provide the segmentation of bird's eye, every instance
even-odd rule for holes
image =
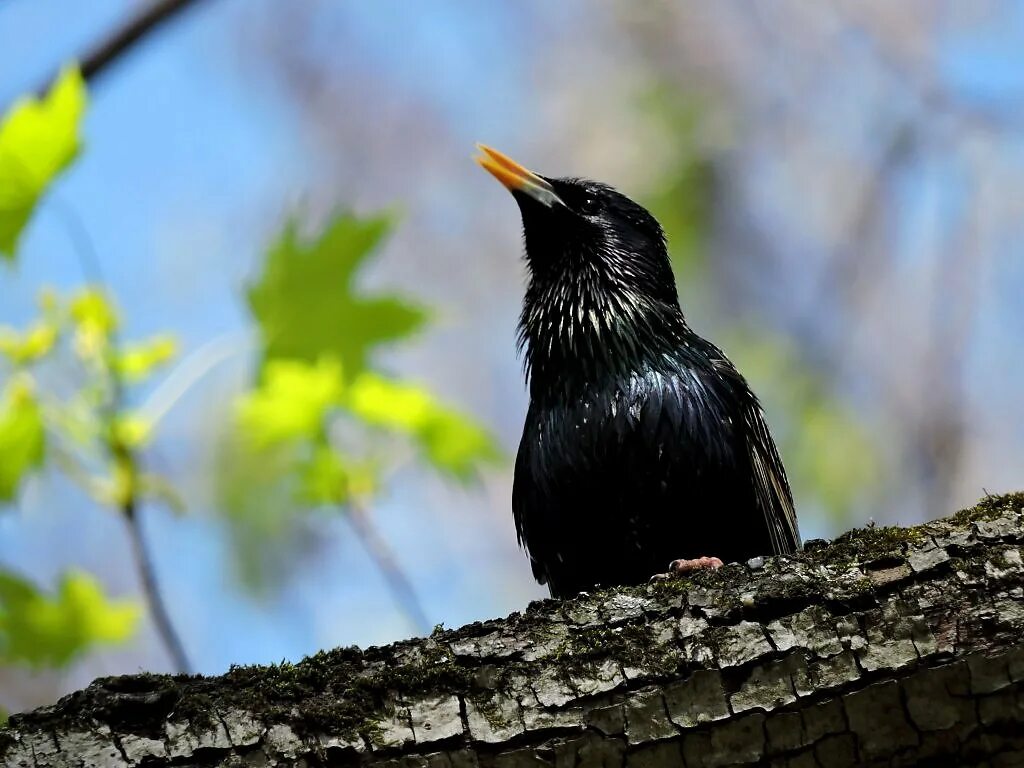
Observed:
[[[579,205],[580,212],[587,215],[592,215],[598,213],[600,209],[600,202],[598,198],[592,195],[588,195],[583,198]]]

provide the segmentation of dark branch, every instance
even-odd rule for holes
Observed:
[[[393,598],[416,632],[422,635],[429,633],[431,626],[412,583],[386,541],[377,530],[370,519],[368,510],[359,503],[351,503],[346,518],[360,541],[384,578]]]
[[[1024,586],[1024,493],[986,498],[975,508],[918,528],[864,528],[794,556],[728,566],[684,580],[533,604],[524,613],[385,647],[323,651],[297,664],[234,668],[221,677],[141,675],[102,679],[50,707],[11,717],[8,730],[0,729],[0,763],[35,768],[75,766],[267,766],[329,765],[352,768],[508,768],[562,765],[663,768],[721,766],[1016,765],[1024,751]]]
[[[88,51],[79,61],[80,70],[85,80],[89,82],[94,81],[119,59],[165,24],[188,8],[197,4],[200,0],[157,0],[148,5]],[[46,93],[54,79],[50,77],[38,93]]]
[[[128,526],[132,550],[148,609],[158,634],[170,657],[174,667],[178,672],[187,673],[191,668],[185,649],[164,602],[152,558],[144,538],[138,514],[136,501],[133,497],[127,502],[122,511]]]

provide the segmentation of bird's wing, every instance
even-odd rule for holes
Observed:
[[[709,354],[714,370],[728,382],[739,401],[744,415],[743,433],[750,462],[755,500],[763,514],[775,555],[795,552],[801,545],[796,514],[790,487],[782,462],[766,421],[762,407],[743,377],[723,353],[716,347],[708,342]]]
[[[529,537],[531,521],[536,521],[537,517],[536,511],[543,505],[540,499],[541,489],[537,487],[537,473],[532,471],[532,460],[528,452],[533,444],[531,427],[535,422],[534,407],[531,402],[521,443],[517,453],[512,494],[512,509],[518,544],[528,552],[534,577],[541,584],[548,583],[548,575],[536,551],[531,551],[527,544],[528,539],[537,543],[538,536]]]
[[[747,440],[756,500],[764,515],[771,539],[774,552],[778,554],[792,553],[800,547],[799,530],[791,492],[784,468],[766,422],[763,411],[755,399],[746,412]]]

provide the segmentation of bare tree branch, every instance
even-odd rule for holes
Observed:
[[[170,656],[175,669],[180,672],[188,672],[191,668],[186,652],[165,605],[151,556],[144,539],[135,499],[131,498],[121,510],[128,526],[132,549],[146,602],[158,634]]]
[[[730,566],[683,580],[532,604],[524,613],[385,647],[324,651],[296,664],[234,668],[221,677],[139,675],[101,679],[51,706],[11,718],[8,730],[0,729],[0,763],[27,768],[205,766],[329,766],[397,768],[507,768],[551,766],[618,768],[765,766],[1017,765],[1024,754],[1024,596],[1022,493],[984,499],[976,508],[915,528],[873,528],[854,531],[800,555]]]
[[[349,503],[346,518],[356,535],[385,579],[395,601],[416,632],[424,635],[430,631],[431,626],[414,588],[388,544],[371,521],[368,510],[359,502]]]
[[[196,5],[200,0],[156,0],[144,7],[141,12],[127,20],[83,55],[79,60],[80,70],[86,81],[93,81],[133,48],[152,34],[160,27],[190,7]],[[45,93],[55,78],[50,76],[37,93]]]

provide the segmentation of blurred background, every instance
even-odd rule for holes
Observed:
[[[376,644],[509,613],[544,595],[516,544],[510,511],[512,464],[527,401],[514,333],[523,286],[519,213],[505,191],[470,161],[475,141],[485,141],[546,175],[582,175],[606,181],[649,206],[669,232],[683,306],[693,327],[723,347],[763,399],[792,481],[804,538],[830,537],[857,523],[912,523],[968,506],[984,493],[1021,488],[1024,451],[1024,6],[1010,2],[715,2],[388,0],[191,0],[88,79],[79,154],[46,186],[9,254],[0,254],[0,323],[8,340],[0,371],[0,465],[8,462],[6,499],[0,502],[0,706],[11,712],[47,703],[101,675],[184,668],[213,675],[237,664],[293,661],[324,647]],[[82,60],[152,4],[134,0],[0,0],[0,109],[9,119],[19,97],[41,93],[62,66]],[[319,305],[362,307],[359,296],[387,297],[362,313],[320,313]],[[38,404],[43,437],[24,447]],[[322,259],[325,267],[294,276],[288,266]]]

